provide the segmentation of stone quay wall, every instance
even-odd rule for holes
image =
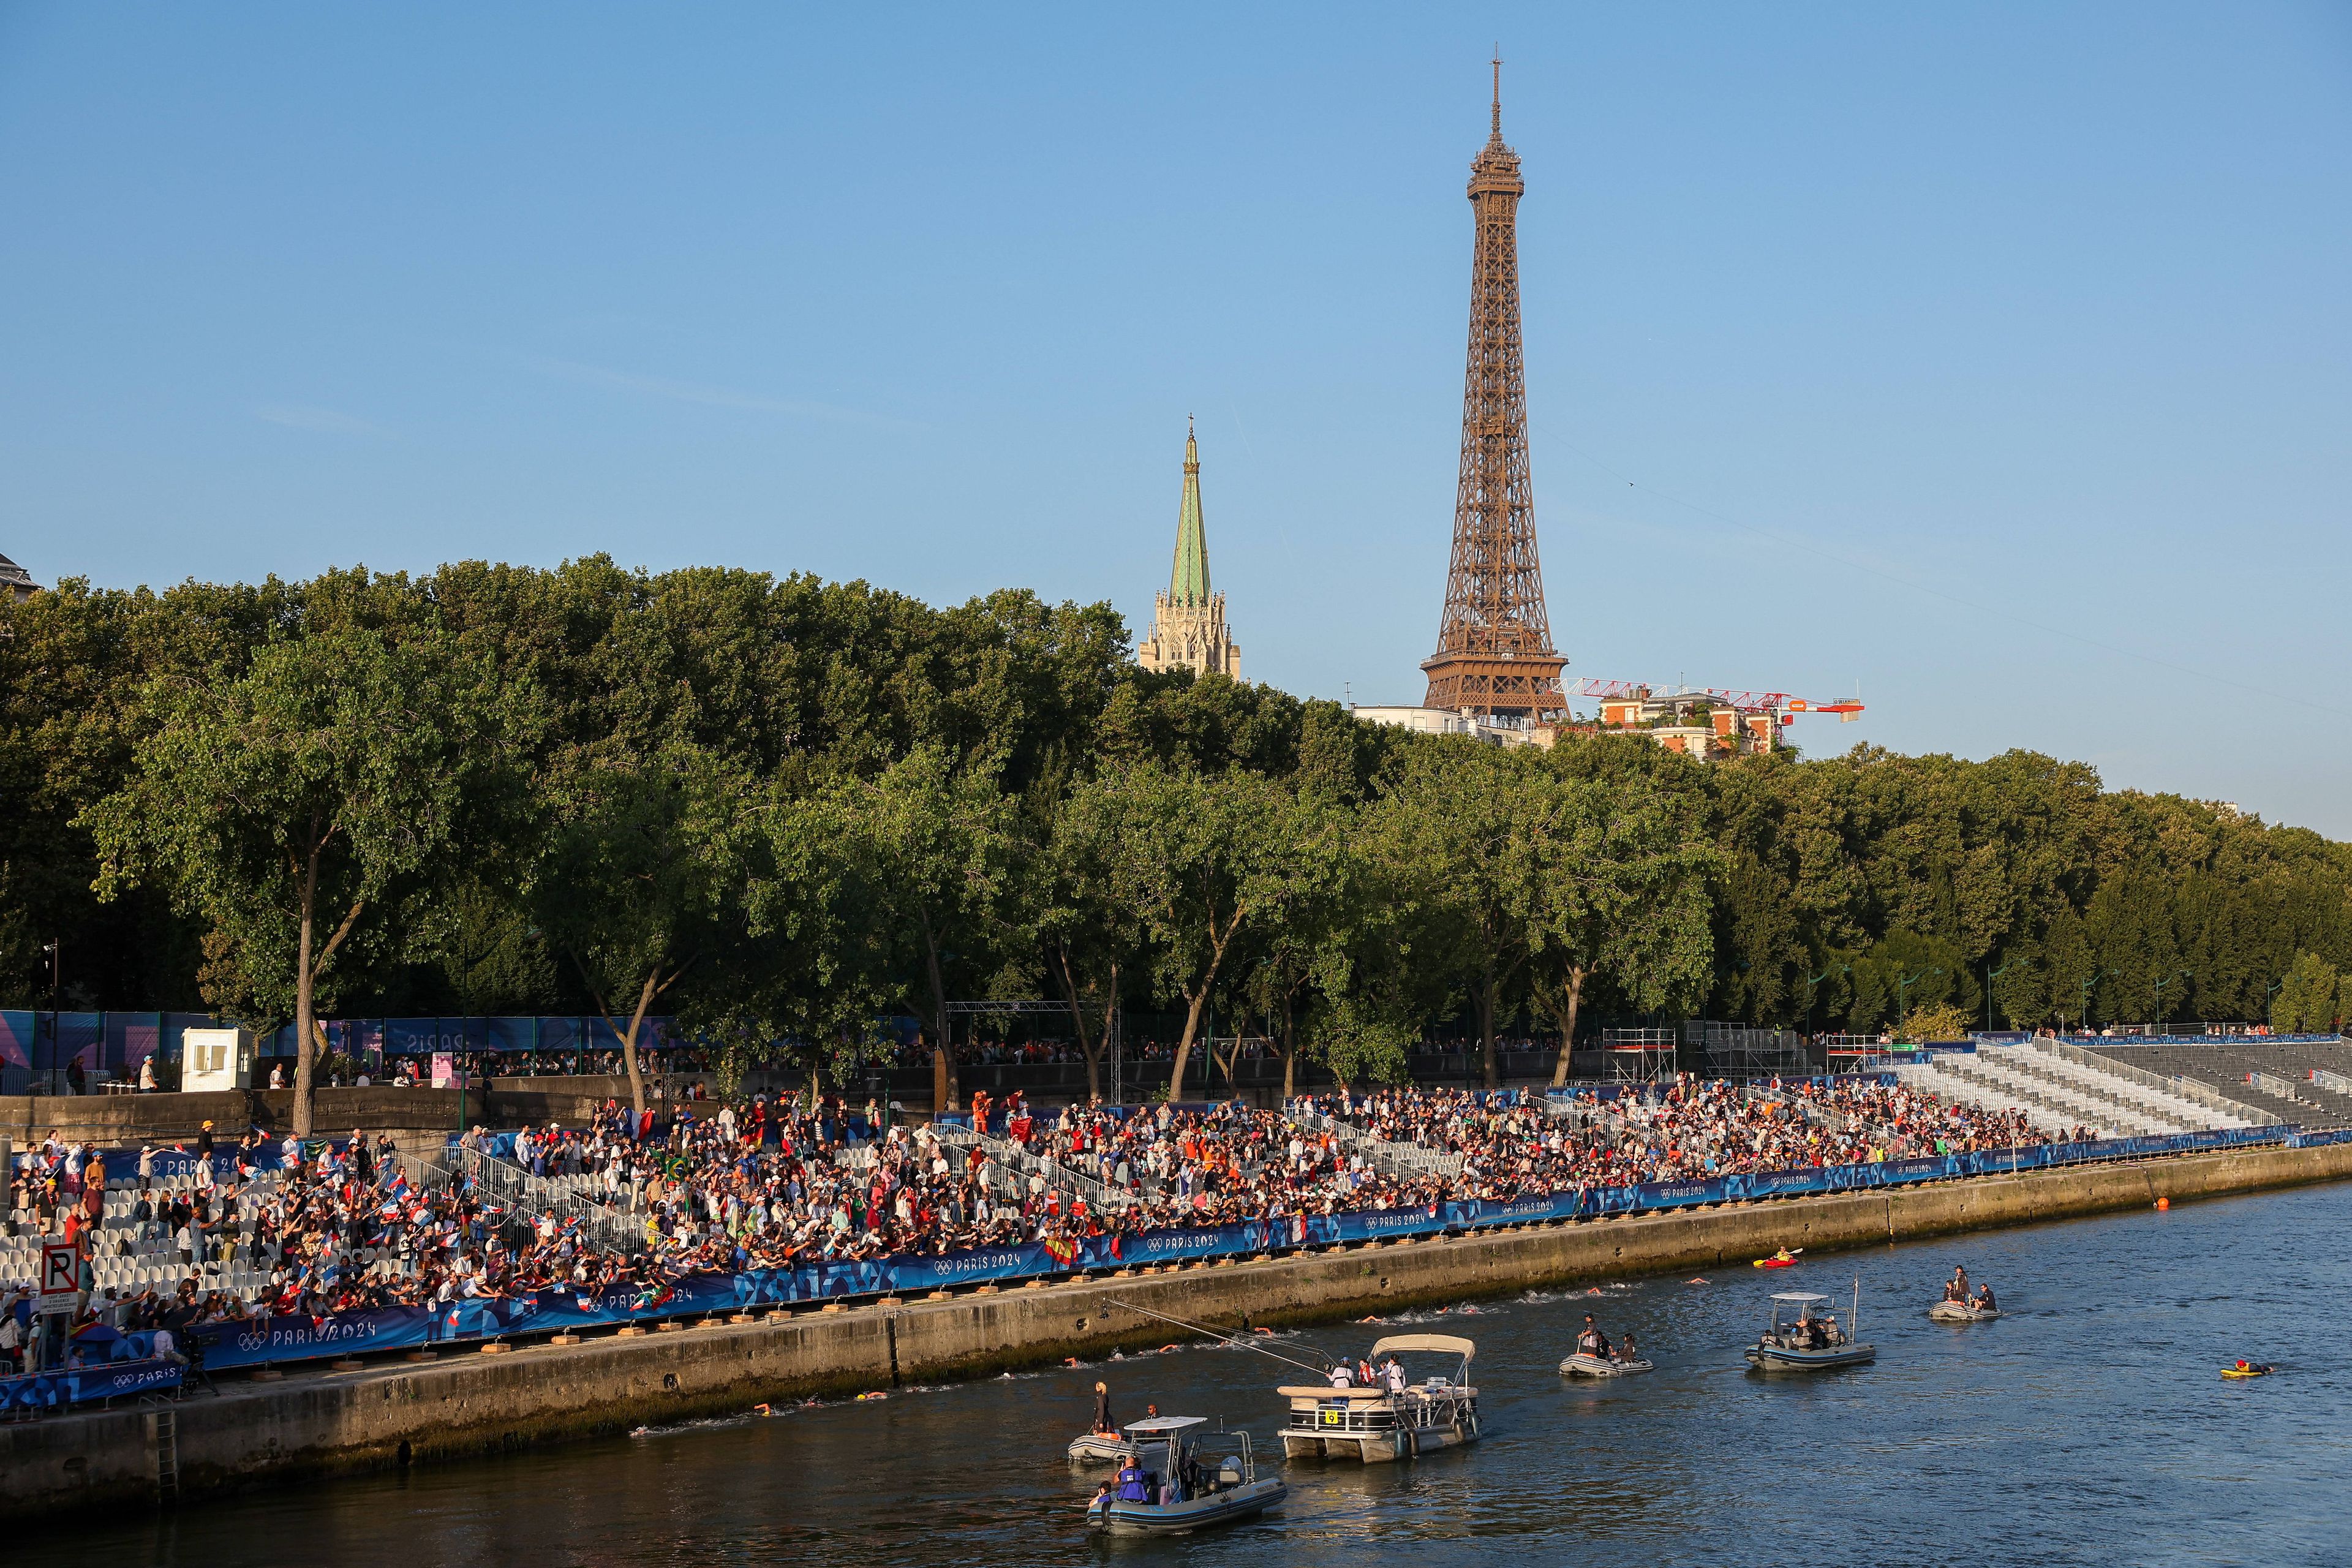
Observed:
[[[1601,1220],[1534,1224],[1454,1237],[1355,1245],[1254,1261],[1189,1265],[1050,1284],[977,1289],[932,1300],[794,1311],[639,1333],[610,1332],[571,1346],[518,1342],[499,1354],[454,1351],[418,1363],[395,1356],[351,1370],[303,1370],[268,1382],[225,1374],[221,1397],[194,1392],[175,1405],[81,1413],[0,1426],[0,1517],[24,1519],[110,1506],[154,1506],[171,1473],[175,1501],[212,1496],[271,1480],[436,1461],[746,1408],[763,1400],[891,1388],[1159,1344],[1188,1336],[1151,1312],[1226,1331],[1328,1321],[1541,1286],[1744,1264],[1785,1245],[1817,1254],[2352,1177],[2352,1144],[2179,1157]]]

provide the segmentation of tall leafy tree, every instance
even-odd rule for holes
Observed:
[[[1077,826],[1112,895],[1131,911],[1152,947],[1154,973],[1163,993],[1182,1000],[1186,1016],[1171,1069],[1171,1097],[1180,1094],[1209,1002],[1245,929],[1307,892],[1330,848],[1331,824],[1302,816],[1297,797],[1279,783],[1240,770],[1212,775],[1142,763],[1115,769],[1076,791]]]
[[[839,820],[813,803],[783,797],[740,762],[681,739],[645,753],[608,751],[559,770],[549,785],[554,817],[530,893],[540,928],[620,1037],[635,1111],[646,1110],[643,1061],[646,1019],[662,1006],[685,1030],[718,1047],[730,1078],[781,1047],[821,1058],[863,1047],[871,1005],[854,920],[845,916],[854,873]]]
[[[205,681],[160,680],[147,692],[153,729],[137,744],[132,776],[84,815],[100,857],[96,889],[109,900],[150,879],[206,925],[205,994],[245,1021],[266,1029],[292,1017],[298,1046],[293,1130],[311,1132],[319,996],[340,978],[357,985],[402,948],[403,906],[455,879],[463,866],[469,815],[503,792],[493,778],[518,722],[516,693],[499,689],[485,662],[461,654],[445,636],[428,631],[395,640],[373,631],[339,628],[264,647],[240,677]]]
[[[1637,781],[1616,784],[1559,781],[1530,828],[1529,852],[1534,858],[1530,973],[1533,994],[1560,1031],[1560,1047],[1553,1076],[1555,1086],[1568,1082],[1580,1009],[1595,978],[1610,981],[1622,1000],[1641,1012],[1674,1011],[1692,1005],[1705,990],[1713,963],[1709,892],[1722,863],[1716,847],[1693,833],[1670,798]]]
[[[944,1109],[960,1101],[950,1003],[950,975],[959,965],[965,973],[985,972],[984,951],[1003,933],[1002,907],[1018,847],[1014,805],[998,790],[991,760],[961,765],[942,746],[925,742],[868,783],[855,783],[834,795],[846,806],[867,870],[866,891],[886,931],[885,942],[897,950],[904,996],[924,1021]]]
[[[1532,956],[1548,861],[1557,851],[1550,836],[1559,794],[1557,779],[1531,757],[1459,740],[1412,757],[1403,778],[1372,815],[1373,836],[1389,860],[1389,879],[1409,892],[1423,959],[1462,984],[1477,1026],[1486,1086],[1499,1087],[1498,1026]]]
[[[1133,913],[1111,893],[1108,872],[1074,799],[1066,795],[1050,806],[1050,816],[1024,836],[1015,879],[1017,907],[1025,912],[1027,931],[1042,955],[1049,984],[1069,1005],[1074,1033],[1087,1068],[1089,1097],[1102,1098],[1101,1062],[1118,1003],[1122,973],[1129,971],[1142,940]]]
[[[2336,971],[2318,955],[2307,952],[2300,955],[2283,979],[2273,1003],[2269,1020],[2273,1027],[2285,1033],[2318,1033],[2334,1029],[2343,1009],[2339,995],[2342,981]]]

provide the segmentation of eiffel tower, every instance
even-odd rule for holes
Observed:
[[[1537,547],[1527,437],[1515,216],[1524,188],[1517,155],[1500,138],[1499,57],[1496,57],[1490,139],[1472,163],[1468,192],[1476,222],[1458,489],[1451,561],[1437,651],[1421,665],[1429,677],[1424,707],[1533,720],[1565,709],[1559,675],[1566,662],[1551,644]]]

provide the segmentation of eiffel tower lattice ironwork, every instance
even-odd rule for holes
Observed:
[[[1447,587],[1437,651],[1421,666],[1429,677],[1425,707],[1532,719],[1565,709],[1559,676],[1566,662],[1551,644],[1537,546],[1528,445],[1515,218],[1524,186],[1517,156],[1501,139],[1497,57],[1490,139],[1473,163],[1468,192],[1476,222],[1457,504]]]

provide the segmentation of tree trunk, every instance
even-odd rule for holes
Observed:
[[[292,1113],[293,1133],[305,1140],[312,1134],[313,1110],[314,1049],[311,1040],[314,1007],[315,976],[313,959],[315,902],[320,850],[314,842],[305,870],[300,899],[295,1024],[298,1051]]]
[[[1284,1001],[1279,1043],[1284,1064],[1282,1100],[1286,1108],[1295,1094],[1296,1047],[1294,1007],[1291,997],[1286,994]]]
[[[1200,1022],[1209,996],[1209,985],[1205,978],[1201,987],[1190,995],[1184,1029],[1174,1057],[1167,1098],[1172,1102],[1180,1099],[1191,1052],[1198,1033]]]
[[[1482,1049],[1482,1077],[1485,1089],[1491,1091],[1501,1088],[1496,1030],[1496,1015],[1497,1007],[1499,983],[1490,971],[1474,989],[1474,1002],[1479,1017]]]
[[[1243,921],[1243,910],[1236,909],[1222,936],[1217,934],[1212,921],[1212,952],[1207,970],[1201,977],[1197,990],[1188,993],[1188,1011],[1184,1030],[1175,1055],[1169,1092],[1170,1101],[1179,1099],[1191,1050],[1198,1034],[1198,1028],[1226,948]]]
[[[1102,1027],[1100,1037],[1103,1050],[1108,1054],[1113,1047],[1113,1042],[1118,1027],[1118,1017],[1119,989],[1119,964],[1114,961],[1110,965],[1103,1004]],[[1115,1082],[1115,1091],[1124,1090],[1124,1084]]]
[[[1573,1039],[1580,1001],[1580,989],[1587,971],[1581,966],[1570,965],[1568,983],[1558,1000],[1556,1015],[1562,1030],[1562,1041],[1553,1079],[1553,1088],[1566,1086],[1571,1073]]]
[[[657,963],[647,974],[641,989],[640,996],[623,1038],[624,1063],[630,1087],[635,1127],[642,1127],[646,1108],[646,1090],[637,1048],[640,1027],[658,990],[659,967]]]
[[[946,1103],[934,1105],[934,1114],[956,1109],[961,1097],[941,967],[933,931],[927,910],[920,912],[928,974],[933,1006],[934,1084],[945,1083]]]
[[[1055,954],[1072,1016],[1073,1026],[1087,1068],[1090,1100],[1099,1102],[1102,1097],[1100,1076],[1100,1040],[1089,1039],[1066,946],[1058,942],[1055,944]],[[1106,1035],[1108,1031],[1108,1005],[1106,1011]]]

